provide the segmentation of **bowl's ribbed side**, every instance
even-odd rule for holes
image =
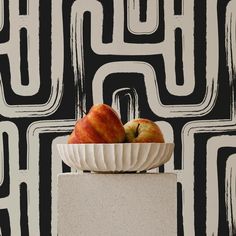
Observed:
[[[58,144],[57,146],[60,156],[64,163],[73,168],[81,170],[99,171],[106,172],[115,172],[138,171],[142,171],[152,169],[160,166],[166,163],[170,158],[173,152],[174,144],[170,143],[134,143],[126,143],[122,144]]]

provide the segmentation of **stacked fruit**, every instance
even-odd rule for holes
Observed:
[[[150,120],[141,118],[131,120],[124,125],[122,123],[116,112],[109,106],[105,104],[95,104],[90,110],[87,115],[80,119],[76,122],[75,127],[68,140],[68,144],[89,143],[122,143],[126,142],[131,143],[151,143],[149,142],[164,143],[164,138],[159,126]]]

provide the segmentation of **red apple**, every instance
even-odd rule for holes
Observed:
[[[76,144],[77,143],[77,139],[75,135],[75,130],[73,130],[73,131],[70,135],[68,139],[68,143],[71,144]]]
[[[86,116],[76,122],[74,131],[68,139],[68,143],[119,143],[124,141],[125,137],[125,133],[123,125],[120,119],[115,111],[109,106],[105,104],[95,104],[90,110]]]
[[[126,136],[126,142],[135,143],[145,143],[145,142],[149,143],[151,142],[164,143],[164,138],[161,130],[157,124],[150,120],[141,118],[137,118],[139,119],[134,119],[128,122],[124,125]]]

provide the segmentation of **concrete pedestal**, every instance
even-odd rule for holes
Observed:
[[[177,182],[175,174],[158,174],[154,173],[144,174],[95,174],[86,173],[82,174],[62,174],[58,176],[58,236],[142,236],[146,235],[151,236],[177,236]]]

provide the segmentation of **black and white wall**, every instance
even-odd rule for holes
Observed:
[[[56,143],[65,143],[67,136],[72,130],[76,120],[83,116],[82,109],[87,111],[94,103],[106,103],[116,109],[124,122],[136,117],[148,118],[160,124],[167,141],[175,143],[176,147],[171,161],[159,168],[159,172],[175,172],[178,176],[178,236],[209,235],[236,235],[236,121],[235,110],[236,48],[236,0],[70,0],[0,0],[0,204],[0,235],[6,236],[11,235],[33,236],[42,235],[56,235],[57,221],[57,206],[56,183],[58,173],[74,171],[62,163],[56,149]]]

